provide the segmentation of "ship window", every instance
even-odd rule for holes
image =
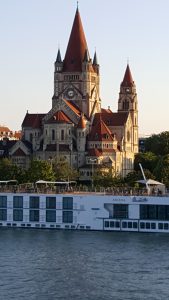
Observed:
[[[110,221],[110,226],[111,228],[114,227],[114,221]]]
[[[63,205],[62,206],[63,210],[72,210],[73,208],[73,197],[63,197]]]
[[[127,222],[122,222],[122,228],[127,228]]]
[[[39,197],[35,196],[31,196],[30,199],[30,208],[33,208],[38,209],[39,207]]]
[[[13,199],[13,207],[16,208],[23,208],[23,196],[14,196]]]
[[[109,226],[109,222],[107,221],[105,221],[105,227],[108,228]]]
[[[140,227],[141,229],[145,229],[145,223],[144,222],[140,222]]]
[[[63,223],[73,223],[73,212],[71,211],[63,211],[62,218]]]
[[[23,221],[23,210],[21,209],[14,209],[13,212],[13,221]]]
[[[156,223],[151,223],[151,229],[156,229]]]
[[[167,230],[169,229],[169,227],[168,223],[164,223],[164,229]]]
[[[146,229],[150,229],[150,223],[146,223]]]
[[[3,208],[7,208],[7,196],[0,196],[0,207]]]
[[[46,208],[49,209],[56,209],[56,197],[46,197]]]
[[[128,205],[124,204],[114,204],[113,218],[120,218],[125,219],[123,218],[128,218]]]
[[[0,209],[0,220],[2,221],[6,221],[7,219],[7,209]]]
[[[137,222],[133,222],[133,228],[136,229],[137,229],[138,225],[137,227]]]
[[[132,222],[128,222],[128,228],[132,228]]]
[[[120,227],[120,222],[118,221],[115,222],[115,227],[118,228]]]
[[[35,222],[39,222],[39,210],[30,210],[29,215],[29,221],[32,222],[30,221]]]
[[[56,222],[56,211],[54,210],[46,210],[46,222]]]
[[[158,229],[162,230],[163,228],[163,223],[159,223],[158,225]]]

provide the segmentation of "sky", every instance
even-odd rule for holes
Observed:
[[[92,59],[96,48],[101,74],[101,91],[102,107],[111,107],[112,111],[117,111],[118,98],[120,86],[128,60],[137,91],[139,111],[139,135],[150,135],[169,130],[169,10],[169,0],[79,0],[79,9],[91,58]],[[56,58],[58,47],[60,47],[62,58],[64,57],[77,5],[77,1],[71,0],[0,0],[0,124],[8,126],[12,130],[19,130],[27,110],[31,113],[46,113],[52,108],[54,62]]]

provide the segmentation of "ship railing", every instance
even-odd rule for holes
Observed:
[[[36,185],[32,184],[21,184],[19,185],[0,185],[0,193],[35,193],[42,194],[73,193],[79,193],[102,194],[106,195],[123,196],[148,196],[147,189],[142,188],[142,189],[137,188],[121,187],[107,187],[109,188],[101,187],[97,187],[93,188],[86,186],[73,186],[75,187],[69,186],[64,187],[58,186],[45,186],[37,187]],[[148,195],[150,196],[169,196],[169,191],[166,191],[166,193],[152,193]]]

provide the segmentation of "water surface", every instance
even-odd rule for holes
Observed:
[[[158,234],[126,233],[96,232],[62,231],[51,230],[15,229],[0,229],[0,300],[33,300],[37,299],[46,300],[63,299],[76,300],[107,300],[111,299],[118,300],[135,300],[144,299],[161,300],[169,298],[169,235]]]

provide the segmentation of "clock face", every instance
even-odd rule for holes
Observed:
[[[131,91],[130,90],[129,88],[126,88],[126,91],[127,93]]]
[[[67,91],[67,95],[69,98],[73,98],[74,96],[74,90],[72,89],[68,89]]]

